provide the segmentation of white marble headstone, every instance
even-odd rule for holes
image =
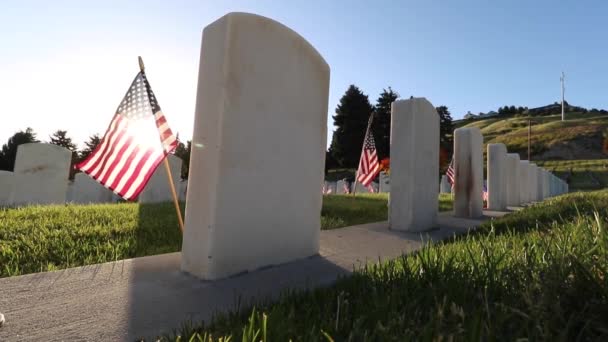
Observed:
[[[65,204],[68,185],[69,170],[71,163],[72,151],[56,145],[43,143],[29,143],[18,146],[14,170],[14,177],[15,185],[11,195],[10,203],[18,205],[33,204]]]
[[[69,188],[67,197],[67,201],[70,202],[82,204],[93,203],[107,203],[112,202],[112,191],[106,188],[86,174],[82,173],[77,173],[74,178],[74,180],[69,183]]]
[[[11,205],[10,201],[11,193],[13,189],[14,185],[14,177],[13,172],[8,171],[0,170],[0,206],[7,206]]]
[[[173,201],[173,198],[167,175],[166,168],[164,160],[163,162],[159,164],[153,175],[139,196],[139,203],[155,203]],[[171,174],[176,192],[179,190],[181,175],[182,159],[170,153],[167,157],[169,163]]]
[[[319,250],[320,217],[326,145],[329,84],[329,66],[315,49],[297,33],[280,23],[258,15],[243,13],[230,13],[210,24],[203,31],[187,199],[181,263],[182,270],[204,279],[217,279],[266,266],[283,263],[317,254]],[[278,165],[289,165],[290,172],[276,172]]]

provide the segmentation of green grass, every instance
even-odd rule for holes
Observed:
[[[537,155],[566,143],[587,141],[602,134],[608,127],[608,116],[599,114],[581,113],[566,113],[567,121],[561,121],[561,115],[532,117],[533,124],[532,129],[532,155]],[[469,123],[463,122],[463,127],[479,127],[484,137],[484,143],[504,143],[510,152],[520,152],[522,156],[527,154],[528,138],[528,117],[512,117],[508,118],[493,118],[475,121]],[[595,150],[596,154],[602,151],[601,144],[597,146],[590,146],[586,148]]]
[[[416,340],[424,341],[533,340],[583,341],[608,340],[608,235],[606,218],[608,214],[608,191],[570,194],[555,198],[485,224],[475,232],[446,242],[427,246],[417,253],[394,260],[368,266],[326,288],[296,293],[286,293],[276,303],[259,305],[257,309],[243,308],[229,314],[216,316],[209,324],[188,322],[177,331],[177,335],[165,336],[161,340],[176,340],[182,336],[195,341],[217,341],[221,338],[242,341],[393,341]]]
[[[119,204],[34,206],[14,209],[0,208],[0,277],[12,276],[67,268],[124,259],[179,251],[181,247],[181,238],[173,205],[169,203],[153,204],[123,203]],[[387,220],[387,194],[360,194],[355,197],[348,195],[325,195],[321,217],[321,229],[332,229],[346,226]],[[444,196],[440,198],[440,207],[447,211],[451,208],[451,198]]]

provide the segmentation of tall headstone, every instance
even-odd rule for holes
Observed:
[[[507,150],[505,144],[487,144],[487,166],[488,182],[487,186],[488,196],[488,209],[493,210],[505,210],[507,206],[507,154]]]
[[[17,205],[34,204],[61,204],[65,203],[68,186],[69,171],[72,153],[67,149],[56,145],[43,143],[26,143],[18,146],[16,159],[14,169],[14,186],[9,202]]]
[[[172,192],[169,183],[166,168],[163,161],[157,168],[139,196],[139,203],[155,203],[173,201]],[[171,175],[174,187],[177,193],[180,184],[181,176],[182,159],[172,154],[170,154],[166,157],[169,163]]]
[[[386,173],[383,171],[384,172],[380,172],[379,179],[379,192],[384,193],[389,193],[390,191],[390,175]]]
[[[320,54],[302,37],[284,25],[265,17],[244,13],[230,13],[207,26],[203,32],[188,188],[181,264],[182,270],[204,279],[217,279],[266,266],[283,263],[317,254],[319,250],[320,214],[322,203],[321,185],[324,179],[324,165],[326,144],[329,85],[329,67]],[[277,165],[289,165],[290,173],[276,172]],[[263,194],[257,191],[262,184],[264,188]]]
[[[475,218],[483,216],[483,137],[480,130],[474,127],[465,127],[454,130],[454,161],[455,175],[454,198],[454,216],[461,217]]]
[[[507,167],[506,171],[507,183],[507,206],[515,207],[521,204],[520,198],[519,179],[519,165],[520,159],[519,154],[515,153],[507,153]]]
[[[95,203],[107,203],[112,202],[112,191],[106,188],[86,174],[82,173],[77,173],[74,177],[73,181],[69,183],[68,188],[69,188],[67,197],[67,201],[70,202],[82,204]]]
[[[390,137],[391,157],[391,195],[389,207],[389,227],[393,230],[416,232],[428,230],[436,226],[437,222],[439,184],[436,179],[439,171],[439,116],[434,106],[426,98],[412,98],[407,100],[399,100],[392,103],[391,116],[391,133]]]
[[[14,177],[13,172],[8,171],[0,170],[0,206],[7,206],[11,205],[10,201],[11,193],[13,189],[14,183]]]
[[[519,179],[519,183],[520,203],[523,204],[529,203],[531,199],[530,189],[529,174],[529,160],[520,160],[519,168],[518,173]]]
[[[440,186],[440,193],[451,193],[451,185],[448,180],[446,175],[442,175],[441,177]]]

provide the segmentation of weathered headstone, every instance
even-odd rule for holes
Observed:
[[[56,145],[43,143],[26,143],[18,146],[16,159],[14,169],[14,179],[15,185],[10,198],[10,203],[18,205],[31,204],[65,204],[67,191],[69,171],[72,153],[67,149]]]
[[[507,167],[506,171],[507,183],[507,206],[515,207],[521,204],[520,198],[519,179],[519,163],[520,159],[519,154],[515,153],[507,153]]]
[[[83,204],[92,203],[107,203],[112,202],[112,191],[106,188],[89,176],[83,173],[79,173],[74,176],[74,180],[68,184],[68,188],[67,201],[70,202]]]
[[[167,175],[166,168],[163,161],[157,168],[139,196],[139,203],[156,203],[169,201],[173,201],[173,198]],[[177,192],[179,188],[181,176],[182,159],[170,153],[167,157],[169,164],[174,186]]]
[[[8,171],[0,170],[0,206],[8,206],[11,204],[10,201],[11,193],[13,189],[14,185],[14,177],[13,172]]]
[[[390,175],[384,172],[380,172],[379,179],[379,192],[384,193],[389,193],[390,191]]]
[[[483,216],[483,137],[480,130],[474,127],[465,127],[454,130],[454,164],[455,174],[454,197],[454,216],[474,218]]]
[[[523,204],[529,203],[531,198],[530,188],[529,173],[529,160],[520,160],[518,175],[519,179],[520,203]]]
[[[319,250],[320,214],[322,203],[321,185],[324,177],[329,85],[329,67],[319,53],[302,37],[284,25],[265,17],[244,13],[230,13],[207,26],[203,32],[188,188],[181,264],[182,270],[204,279],[217,279],[266,266],[283,263],[317,254]],[[289,165],[290,172],[276,172],[277,165]],[[260,186],[264,187],[263,194],[258,191]]]
[[[436,179],[439,169],[439,116],[434,106],[424,98],[412,98],[407,100],[399,100],[392,103],[391,116],[391,134],[390,138],[391,154],[391,195],[389,207],[389,227],[394,230],[416,232],[428,230],[436,226],[437,222],[439,184]]]
[[[505,144],[487,144],[487,166],[488,182],[487,186],[488,196],[488,209],[493,210],[505,210],[507,206],[507,161],[507,150]]]

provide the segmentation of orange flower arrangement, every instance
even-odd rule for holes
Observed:
[[[386,173],[387,175],[390,174],[390,158],[385,158],[380,161],[380,171],[382,171]]]

